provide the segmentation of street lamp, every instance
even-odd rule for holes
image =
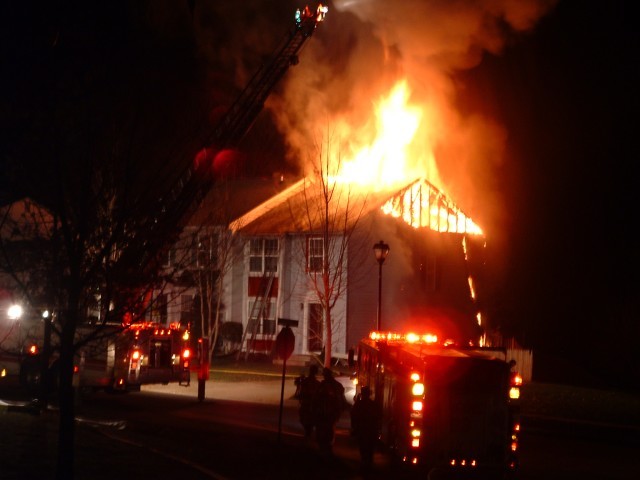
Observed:
[[[14,320],[18,320],[22,317],[23,311],[23,307],[17,304],[13,304],[8,308],[7,313],[9,319]]]
[[[377,331],[380,331],[381,327],[381,312],[382,308],[381,306],[382,284],[382,266],[391,248],[381,240],[373,246],[376,259],[379,265],[378,286],[378,300],[377,323]]]

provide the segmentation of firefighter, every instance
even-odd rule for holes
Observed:
[[[315,398],[320,386],[320,382],[317,378],[318,369],[318,365],[311,365],[307,376],[301,376],[298,384],[299,418],[305,433],[305,438],[310,439],[312,435],[315,421],[314,407],[315,403]]]
[[[379,438],[379,434],[381,422],[381,415],[377,403],[370,396],[371,392],[369,386],[363,386],[360,394],[357,398],[351,410],[351,424],[352,434],[356,439],[360,453],[363,471],[367,472],[371,470],[373,463],[373,457],[376,444]]]
[[[323,370],[323,379],[320,384],[316,398],[315,406],[316,422],[316,440],[321,451],[326,454],[332,454],[332,449],[335,433],[335,426],[339,419],[346,405],[346,401],[344,395],[344,387],[334,377],[331,369],[325,367]]]

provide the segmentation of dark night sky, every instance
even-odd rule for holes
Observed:
[[[555,12],[541,20],[534,36],[511,48],[503,57],[491,59],[469,74],[476,88],[486,95],[509,129],[509,165],[504,180],[509,186],[514,252],[504,289],[511,319],[504,319],[516,330],[524,327],[524,338],[539,350],[575,360],[600,376],[611,376],[611,372],[628,372],[636,383],[640,377],[634,344],[640,333],[638,309],[638,256],[634,232],[634,209],[638,205],[634,171],[638,156],[635,143],[639,102],[638,28],[632,18],[630,2],[570,2],[560,2]]]
[[[570,366],[603,378],[608,370],[623,365],[624,376],[640,384],[640,363],[633,348],[640,334],[635,225],[637,152],[636,145],[639,104],[638,27],[629,0],[596,1],[561,0],[552,11],[542,16],[531,32],[511,38],[499,54],[484,54],[481,64],[456,76],[461,85],[460,108],[482,112],[498,120],[507,132],[505,158],[494,187],[502,192],[507,210],[501,225],[508,233],[508,259],[501,258],[503,252],[489,244],[489,265],[507,263],[499,278],[492,301],[505,331],[515,333],[526,346],[534,347],[543,359],[574,361]],[[213,25],[210,50],[194,53],[194,40],[188,30],[189,2],[174,17],[157,14],[155,24],[163,24],[162,31],[127,30],[119,21],[132,16],[125,2],[109,2],[108,13],[90,17],[94,23],[70,22],[85,17],[67,2],[25,2],[3,7],[0,124],[0,160],[5,170],[16,164],[37,166],[47,150],[28,132],[48,121],[47,112],[55,85],[65,87],[79,79],[99,79],[101,98],[95,101],[96,114],[102,114],[123,89],[150,113],[148,126],[177,142],[208,107],[234,97],[236,89],[271,48],[287,22],[279,20],[296,2],[280,2],[273,8],[269,2],[219,2],[221,9],[203,20]],[[274,160],[280,157],[281,143],[274,128],[262,116],[252,139],[268,146]],[[56,59],[57,84],[52,78],[52,45],[70,38],[56,36],[61,28],[80,39]],[[273,162],[253,163],[249,154],[247,168],[264,175],[290,166]],[[326,46],[346,33],[334,31],[318,40]],[[207,55],[219,59],[215,68],[204,69],[201,62]],[[4,174],[1,185],[6,194],[15,184]],[[335,22],[344,28],[349,14],[336,15]],[[137,2],[138,13],[153,2]],[[251,48],[255,44],[265,45],[261,52]],[[204,88],[215,83],[215,91]]]

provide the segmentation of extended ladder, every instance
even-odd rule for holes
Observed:
[[[276,49],[270,61],[257,71],[238,97],[212,130],[203,128],[196,136],[195,142],[191,144],[194,148],[186,153],[182,170],[166,195],[154,201],[145,208],[150,213],[142,227],[138,229],[141,234],[136,236],[121,257],[121,265],[136,265],[136,273],[156,269],[161,252],[174,242],[187,221],[196,210],[215,182],[213,170],[206,160],[196,163],[194,159],[198,153],[215,152],[237,145],[247,132],[262,109],[265,101],[276,84],[284,75],[289,67],[298,63],[298,55],[306,41],[313,33],[318,23],[323,21],[326,9],[320,5],[317,14],[296,19],[295,23]]]

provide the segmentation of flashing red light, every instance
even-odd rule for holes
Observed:
[[[437,344],[438,340],[437,335],[430,333],[419,334],[412,332],[407,333],[372,331],[368,334],[370,339],[378,342],[395,343],[427,344],[428,345]]]
[[[78,365],[74,365],[73,369],[73,373],[78,373],[79,371],[79,367]]]
[[[522,377],[519,373],[516,373],[512,375],[512,380],[511,378],[512,384],[512,385],[517,386],[521,386],[523,382],[523,378]]]
[[[185,359],[186,359],[190,358],[191,354],[191,350],[189,348],[185,348],[182,353],[182,357]]]
[[[132,351],[132,359],[135,360],[139,360],[139,359],[141,355],[140,350],[136,349]]]
[[[39,349],[38,349],[37,345],[30,345],[28,349],[28,353],[31,355],[35,355],[39,353]]]

